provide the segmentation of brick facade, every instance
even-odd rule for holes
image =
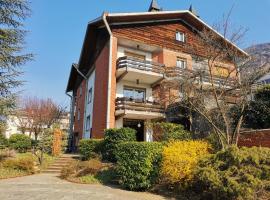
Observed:
[[[77,89],[76,94],[76,99],[75,103],[76,109],[74,115],[75,113],[74,124],[74,132],[78,134],[78,138],[81,139],[82,139],[83,134],[84,118],[84,108],[85,104],[86,86],[86,80],[83,80]]]
[[[249,147],[256,146],[269,147],[270,149],[270,129],[265,129],[261,130],[258,130],[248,131],[241,133],[241,135],[239,139],[238,145],[241,146],[245,146]]]
[[[103,136],[104,129],[106,129],[107,105],[108,98],[107,100],[108,82],[108,76],[109,70],[108,72],[109,64],[109,44],[107,44],[103,49],[97,59],[95,63],[95,86],[93,114],[92,133],[92,137],[95,138],[102,138]]]

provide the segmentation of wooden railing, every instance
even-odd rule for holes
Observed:
[[[133,99],[124,97],[118,98],[120,97],[116,98],[116,110],[131,110],[138,111],[151,112],[164,113],[164,107],[159,104],[160,103],[148,101],[144,101],[140,99]]]
[[[193,78],[194,80],[206,83],[211,83],[211,75],[206,71],[195,70],[183,69],[176,67],[166,67],[165,73],[167,78],[178,77],[188,78],[191,79]],[[232,86],[236,84],[236,79],[229,77],[224,77],[220,76],[212,75],[213,83],[216,85],[220,85]]]
[[[163,64],[158,63],[144,60],[137,59],[133,57],[125,56],[124,57],[120,57],[117,61],[117,67],[118,69],[128,67],[141,70],[153,72],[159,73],[163,74],[164,73],[164,69],[165,65]]]

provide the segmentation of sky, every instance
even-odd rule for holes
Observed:
[[[65,95],[65,91],[69,75],[71,64],[78,62],[87,24],[90,21],[100,16],[104,11],[111,12],[140,12],[147,11],[151,0],[31,0],[32,15],[25,23],[25,28],[29,31],[26,38],[26,51],[35,54],[34,61],[28,62],[23,68],[25,73],[22,79],[26,81],[25,85],[21,88],[23,91],[22,96],[34,96],[42,98],[51,98],[64,106],[69,106],[69,97]],[[197,11],[203,21],[210,25],[212,25],[222,20],[222,16],[227,13],[233,8],[231,19],[234,28],[241,26],[248,29],[247,33],[240,47],[244,48],[254,44],[270,42],[270,0],[167,0],[158,0],[159,5],[165,10],[187,10],[191,4]]]

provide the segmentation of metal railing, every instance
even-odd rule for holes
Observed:
[[[158,63],[144,60],[141,60],[133,57],[125,56],[124,57],[120,57],[117,61],[117,67],[118,69],[128,67],[145,71],[154,72],[163,74],[164,73],[164,69],[165,65],[163,64]]]
[[[140,99],[135,99],[124,97],[119,97],[117,98],[116,99],[116,104],[115,102],[116,108],[116,110],[130,110],[147,112],[164,113],[164,107],[162,106],[158,103],[154,101],[148,101]]]
[[[213,83],[213,84],[218,85],[232,86],[236,84],[236,78],[218,76],[214,75],[211,76],[208,71],[202,70],[196,70],[182,69],[178,67],[166,67],[166,71],[165,73],[167,78],[179,77],[188,78],[192,79],[192,78],[197,81],[203,83],[210,83],[212,82],[211,79],[212,77]]]

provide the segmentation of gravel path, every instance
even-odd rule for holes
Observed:
[[[101,185],[90,185],[76,184],[72,183],[59,179],[56,175],[50,174],[39,174],[30,176],[8,179],[4,180],[0,180],[0,199],[3,200],[87,200],[105,200],[109,199],[122,200],[164,200],[165,198],[161,196],[155,195],[148,193],[136,192],[132,192],[110,187]]]

